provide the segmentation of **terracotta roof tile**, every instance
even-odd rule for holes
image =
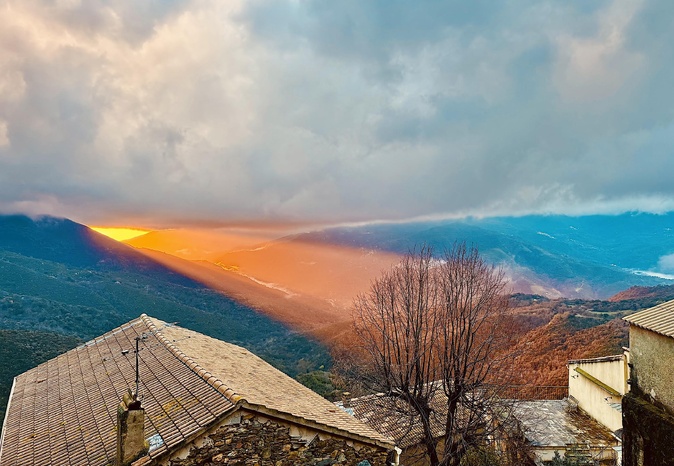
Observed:
[[[211,384],[234,401],[243,400],[249,404],[259,406],[272,411],[289,415],[349,434],[359,436],[393,446],[390,437],[385,436],[338,409],[331,403],[293,379],[287,376],[244,348],[177,326],[163,328],[161,335],[181,359],[190,364]],[[158,320],[146,317],[151,326],[161,327],[165,324]]]
[[[359,420],[365,423],[382,434],[395,440],[397,446],[404,448],[419,444],[424,438],[423,429],[419,415],[405,402],[398,398],[387,396],[380,394],[376,394],[351,399],[345,402],[339,402],[335,403],[339,408]],[[444,424],[447,410],[446,399],[443,394],[437,393],[431,401],[434,411],[431,421],[434,437],[439,438],[445,435]]]
[[[135,383],[135,337],[145,335],[138,355],[141,378],[140,393],[146,413],[145,437],[159,434],[170,445],[179,443],[234,407],[233,403],[207,383],[179,360],[150,329],[143,319],[139,318],[16,377],[7,413],[0,456],[0,465],[44,464],[59,465],[106,465],[113,461],[116,447],[116,410],[123,394]],[[151,451],[150,456],[157,456],[165,447]]]

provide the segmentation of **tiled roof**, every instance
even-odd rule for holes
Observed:
[[[405,402],[399,398],[376,394],[351,399],[347,401],[334,403],[346,412],[375,429],[384,435],[395,440],[397,446],[404,448],[419,444],[424,438],[423,429],[420,416]],[[431,420],[431,427],[436,438],[441,438],[445,434],[444,426],[447,410],[447,399],[442,392],[438,392],[433,398],[431,405],[434,411]]]
[[[145,334],[139,354],[139,364],[142,383],[139,390],[146,413],[145,429],[146,437],[161,436],[163,444],[150,452],[150,456],[156,456],[179,444],[187,437],[203,428],[234,407],[230,400],[178,359],[150,328],[144,318],[139,318],[100,337],[40,365],[16,377],[7,412],[0,454],[0,466],[29,464],[60,465],[106,465],[114,461],[116,448],[116,413],[119,402],[128,388],[135,386],[135,337]]]
[[[235,409],[236,405],[247,402],[270,411],[306,420],[342,434],[392,446],[388,439],[336,409],[334,405],[285,375],[244,349],[143,315],[131,322],[16,377],[8,406],[0,451],[0,466],[37,464],[52,465],[108,465],[114,460],[116,448],[116,411],[123,394],[135,384],[135,337],[143,337],[139,354],[141,386],[139,390],[145,412],[145,435],[152,439],[150,457],[156,457],[180,445]]]
[[[244,348],[212,338],[184,328],[175,326],[166,328],[160,333],[172,342],[178,352],[188,356],[191,360],[210,371],[215,377],[233,392],[232,399],[241,399],[253,407],[265,408],[271,412],[289,415],[327,428],[362,437],[388,445],[393,446],[390,438],[383,435],[338,409],[335,405],[293,379],[287,376]],[[164,323],[154,319],[147,319],[153,324],[159,326]]]
[[[669,337],[674,337],[674,300],[672,300],[648,309],[643,310],[623,318],[631,324],[638,326]]]
[[[593,445],[615,445],[615,439],[608,429],[571,404],[567,398],[563,400],[535,400],[531,401],[513,400],[504,400],[504,406],[513,410],[513,415],[522,425],[525,430],[527,438],[533,446],[564,446],[568,444],[589,442]],[[395,440],[397,445],[403,449],[420,444],[423,438],[423,431],[418,415],[414,415],[408,405],[399,399],[378,394],[355,398],[335,404],[348,413]],[[431,419],[434,436],[440,439],[444,434],[443,421],[447,411],[447,399],[440,390],[433,399],[432,404],[435,416]]]
[[[562,400],[544,400],[520,401],[513,404],[515,418],[521,423],[528,441],[535,447],[564,447],[570,444],[589,444],[593,446],[611,446],[617,443],[610,430],[570,403],[568,399]]]

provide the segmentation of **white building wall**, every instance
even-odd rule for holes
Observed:
[[[627,381],[627,364],[625,355],[618,355],[602,358],[569,361],[569,395],[577,401],[579,407],[591,416],[614,432],[622,428],[622,413],[621,409],[622,397],[628,390]]]

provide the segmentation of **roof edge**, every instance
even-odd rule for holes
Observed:
[[[659,335],[670,338],[674,338],[674,335],[657,330],[650,327],[627,319],[629,316],[621,318],[626,321],[632,326],[632,325],[641,329],[646,330]]]
[[[112,329],[102,335],[93,338],[67,351],[56,356],[54,359],[58,358],[70,351],[83,348],[97,344],[131,327],[137,323],[142,321],[142,316],[146,314],[142,314],[141,317],[135,318]],[[35,367],[39,367],[40,365],[46,363],[52,359],[46,361]]]
[[[152,322],[147,314],[143,313],[140,318],[148,327],[164,346],[166,346],[174,355],[177,358],[190,369],[235,405],[243,401],[245,401],[243,397],[227,386],[217,377],[197,363],[197,362],[187,355],[162,334],[160,329]]]
[[[16,377],[14,377],[11,389],[8,398],[5,414],[1,428],[2,428],[0,438],[0,462],[2,459],[2,454],[6,429],[5,427],[7,422],[8,417],[12,398],[16,383]]]
[[[244,400],[243,409],[247,409],[261,414],[315,429],[319,430],[348,439],[354,440],[363,443],[393,450],[396,446],[395,440],[391,439],[387,442],[362,435],[340,428],[334,427],[312,420],[302,418],[292,414],[272,409],[260,404],[249,403]],[[378,432],[370,426],[355,418],[353,419],[361,423],[383,438],[387,437]]]
[[[616,355],[612,355],[594,358],[588,358],[580,359],[568,360],[568,364],[592,363],[610,362],[622,360],[624,358],[624,354],[620,354]]]
[[[646,309],[641,310],[621,318],[630,324],[635,326],[669,338],[674,338],[674,300],[669,300]]]
[[[581,375],[608,393],[613,396],[619,396],[617,397],[624,396],[620,392],[582,369],[578,367],[573,370]]]

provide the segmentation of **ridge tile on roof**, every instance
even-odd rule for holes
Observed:
[[[323,426],[374,440],[392,446],[392,440],[340,410],[335,405],[293,379],[289,377],[244,348],[177,326],[167,326],[161,321],[147,317],[149,323],[162,328],[161,335],[174,345],[175,350],[209,372],[215,379],[213,383],[220,383],[232,394],[230,400],[244,400],[249,404],[316,423]]]

